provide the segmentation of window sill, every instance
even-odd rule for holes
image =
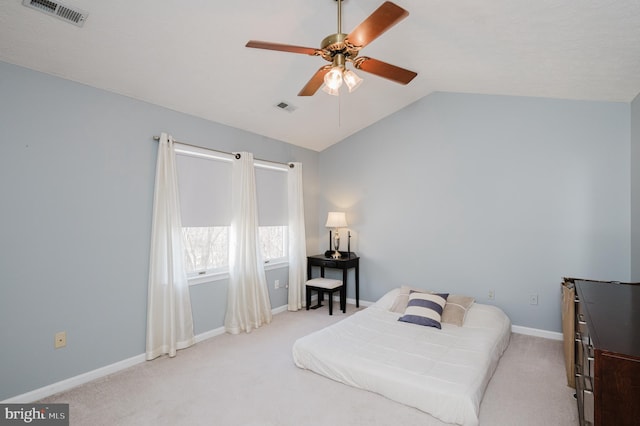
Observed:
[[[265,268],[264,266],[265,271],[273,270],[276,269],[284,268],[289,266],[289,264],[288,260],[274,260],[267,263],[265,263]]]
[[[219,281],[225,280],[229,280],[229,272],[226,268],[218,272],[212,272],[201,275],[194,276],[188,278],[188,282],[189,286],[202,284]]]
[[[213,272],[201,275],[194,276],[188,278],[188,285],[190,286],[197,285],[219,281],[228,280],[230,276],[227,268],[218,272]],[[278,269],[285,268],[289,266],[288,260],[280,260],[278,261],[273,261],[265,264],[264,268],[266,272],[267,271]]]

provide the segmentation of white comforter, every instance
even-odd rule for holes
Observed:
[[[398,402],[420,409],[445,422],[467,425],[477,425],[479,408],[485,389],[497,366],[499,359],[509,343],[511,323],[503,311],[493,305],[473,304],[468,313],[463,327],[442,323],[442,330],[397,321],[399,314],[388,311],[398,291],[394,289],[372,306],[333,325],[297,340],[293,347],[293,358],[298,367],[310,370],[339,382],[378,393]]]

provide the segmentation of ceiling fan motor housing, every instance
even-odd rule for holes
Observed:
[[[347,59],[354,59],[358,54],[359,49],[355,48],[346,42],[347,34],[341,33],[336,33],[328,36],[323,39],[321,45],[321,56],[326,60],[330,62],[334,62],[334,57],[338,54],[342,54]]]

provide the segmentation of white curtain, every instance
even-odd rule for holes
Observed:
[[[292,163],[294,167],[289,169],[288,174],[288,250],[289,266],[288,311],[296,311],[302,308],[305,303],[306,261],[306,243],[304,213],[302,173],[302,163]]]
[[[270,323],[272,318],[271,308],[262,258],[259,248],[258,227],[258,216],[255,177],[253,158],[251,153],[242,152],[239,159],[234,160],[233,165],[232,188],[232,203],[231,207],[232,215],[229,243],[229,264],[230,274],[227,307],[225,318],[225,330],[232,334],[237,334],[243,331],[248,332],[266,323]]]
[[[164,354],[174,357],[177,350],[185,348],[195,343],[191,305],[187,278],[184,267],[182,236],[175,157],[172,137],[162,132],[159,142],[155,181],[148,290],[146,358],[150,360]]]

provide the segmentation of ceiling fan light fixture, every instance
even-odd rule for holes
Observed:
[[[338,96],[339,94],[339,90],[337,89],[333,89],[325,84],[324,84],[322,88],[322,91],[330,95],[334,96]]]
[[[356,90],[359,86],[362,83],[363,79],[359,77],[356,73],[350,70],[345,70],[343,74],[343,79],[348,88],[348,89],[350,93]]]
[[[324,81],[325,85],[333,90],[338,90],[342,86],[343,80],[343,73],[341,67],[333,67],[330,71],[326,73],[324,77]]]

